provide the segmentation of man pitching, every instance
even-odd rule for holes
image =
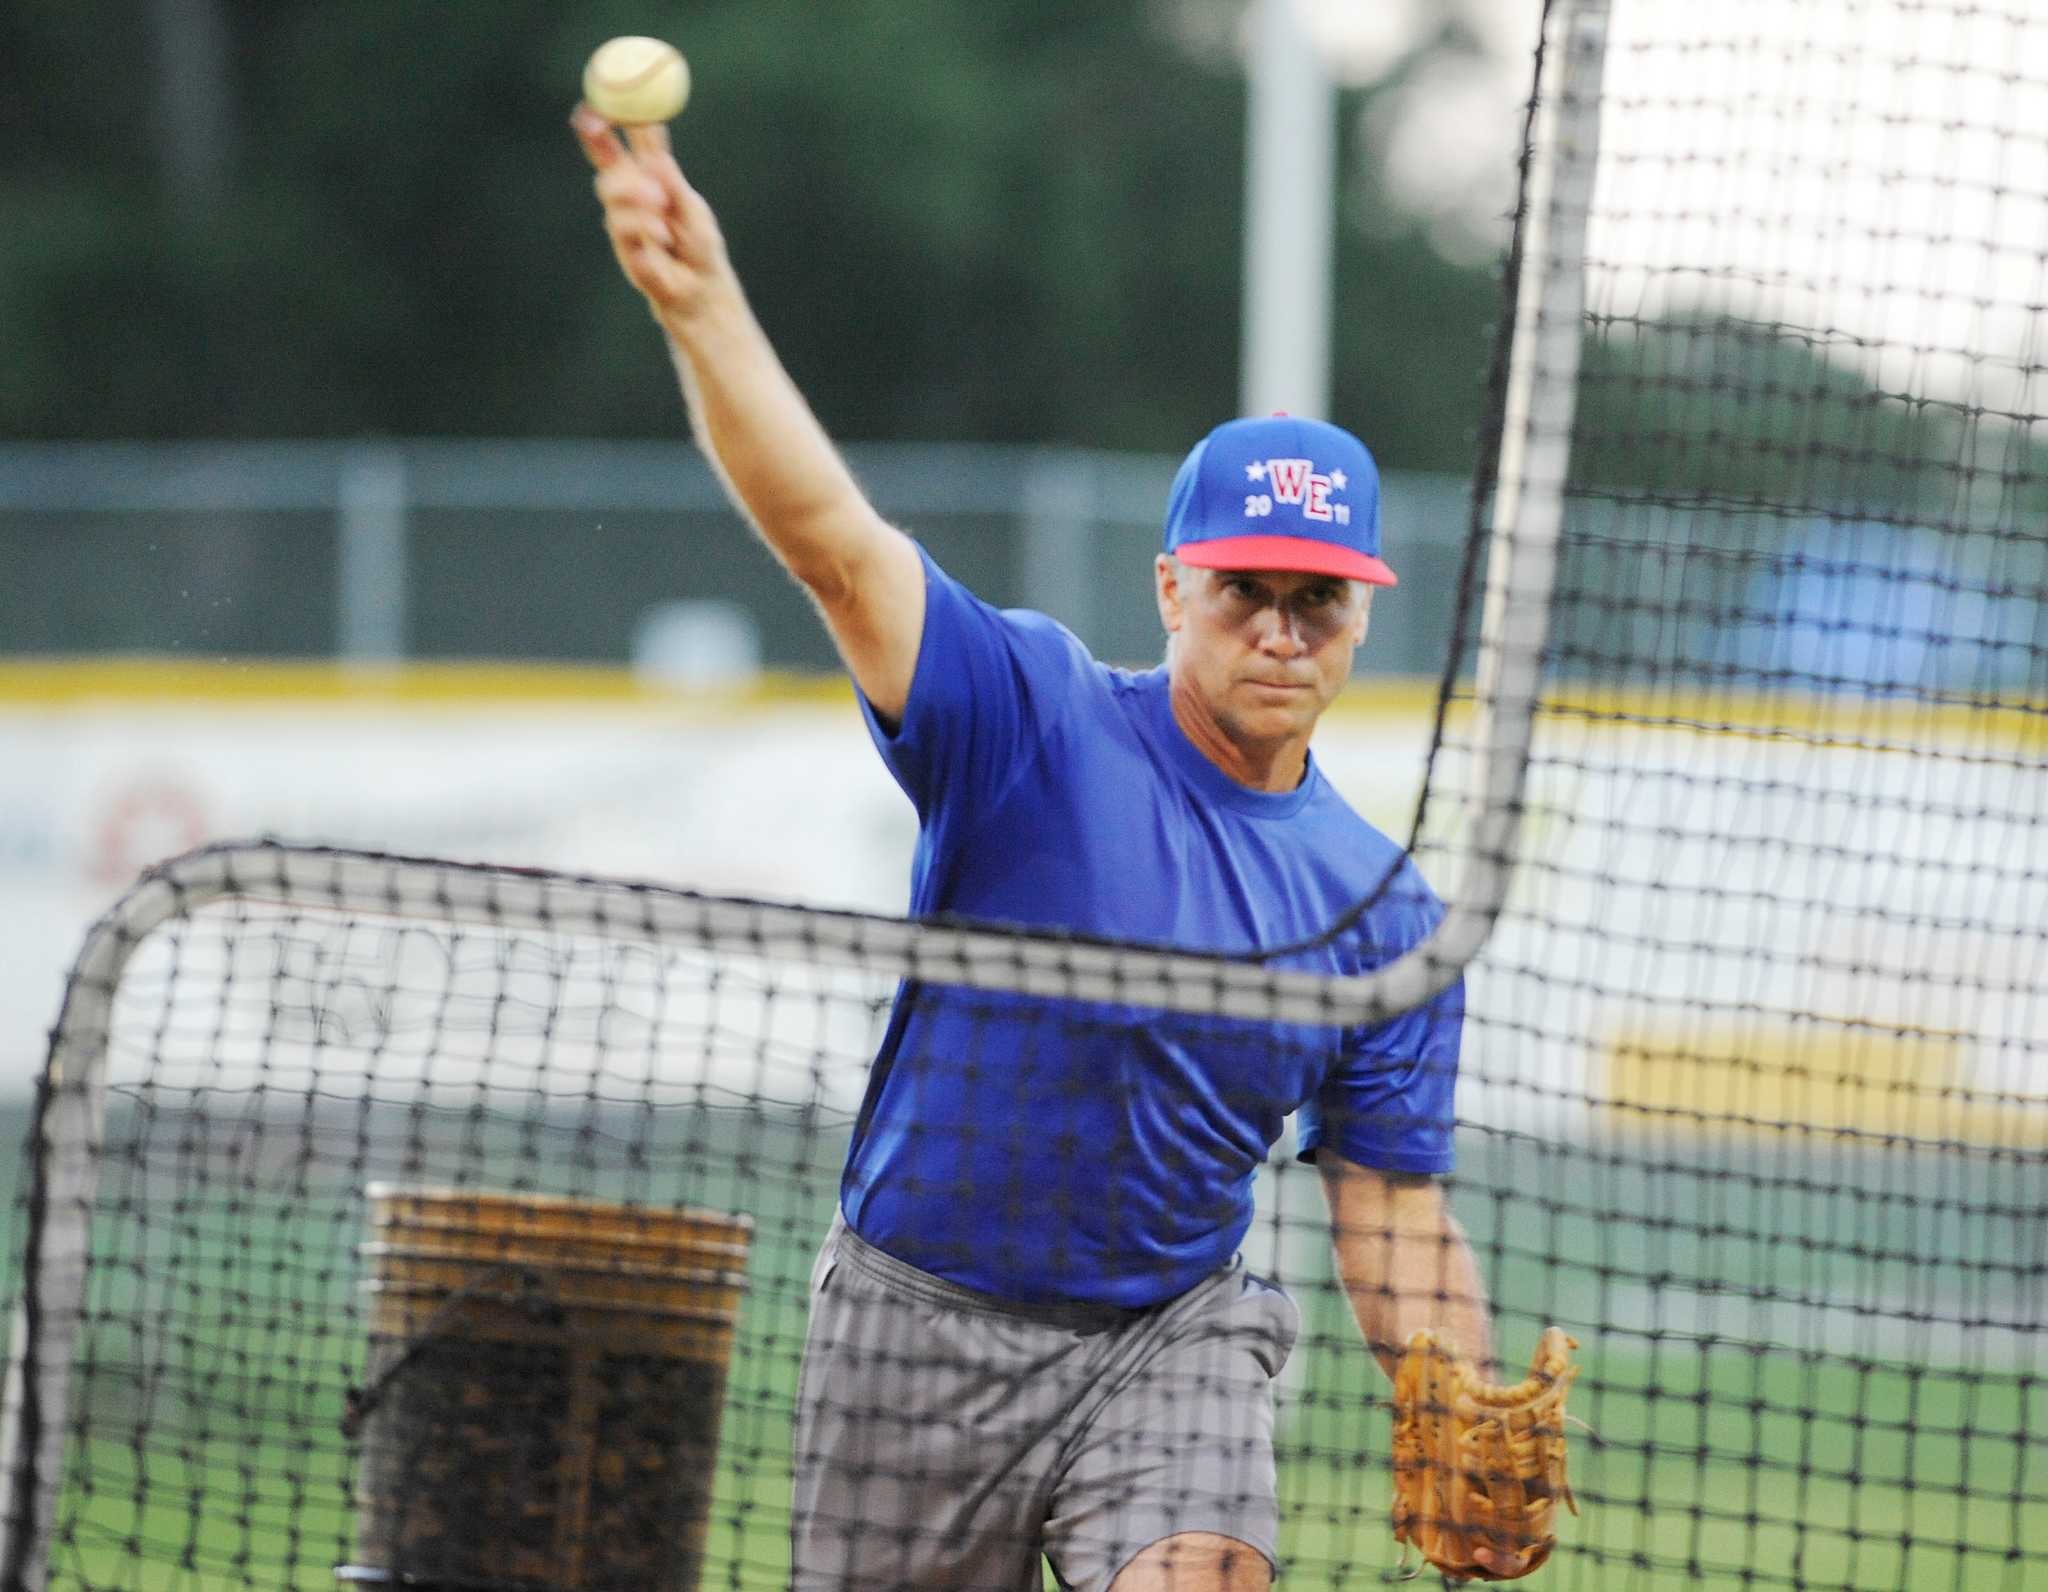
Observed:
[[[1449,1169],[1463,988],[1374,1030],[1234,1022],[912,984],[899,995],[855,1131],[836,1221],[816,1264],[795,1442],[794,1585],[1036,1589],[1043,1555],[1064,1586],[1121,1592],[1267,1587],[1278,1532],[1270,1389],[1300,1328],[1293,1302],[1235,1260],[1252,1215],[1252,1176],[1292,1111],[1328,1194],[1338,1266],[1364,1336],[1384,1365],[1423,1326],[1490,1366],[1488,1315],[1473,1255],[1433,1176]],[[585,108],[576,117],[618,261],[668,337],[697,437],[758,534],[813,598],[855,683],[875,745],[921,817],[911,909],[1223,953],[1309,940],[1395,872],[1359,929],[1286,965],[1353,975],[1397,957],[1428,934],[1441,908],[1395,846],[1347,808],[1309,755],[1311,730],[1347,679],[1376,587],[1395,584],[1379,554],[1378,475],[1365,447],[1335,426],[1281,417],[1226,423],[1194,448],[1173,487],[1155,579],[1168,661],[1145,674],[1107,669],[1043,615],[997,612],[968,593],[868,503],[787,375],[748,306],[709,205],[683,180],[661,127],[617,133]],[[1483,1561],[1502,1576],[1524,1567],[1506,1551]]]

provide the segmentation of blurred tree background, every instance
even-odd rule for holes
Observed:
[[[0,16],[0,431],[24,438],[426,435],[675,435],[680,425],[670,372],[641,306],[616,277],[565,117],[589,48],[620,31],[666,34],[693,58],[697,96],[675,131],[684,166],[717,207],[760,314],[826,421],[842,437],[1049,441],[1174,452],[1236,406],[1244,81],[1228,49],[1200,47],[1232,8],[1178,0],[706,0],[662,7],[616,0],[349,0],[154,0],[121,9],[14,0]],[[1368,436],[1388,466],[1464,471],[1471,455],[1506,223],[1460,260],[1379,191],[1364,154],[1373,85],[1347,91],[1333,412]],[[1477,46],[1454,28],[1420,39],[1382,77]],[[1508,172],[1519,127],[1512,97],[1500,106],[1497,170]]]

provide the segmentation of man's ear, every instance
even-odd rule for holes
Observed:
[[[1164,629],[1170,635],[1180,630],[1183,619],[1183,597],[1181,582],[1184,572],[1178,562],[1171,554],[1161,553],[1155,558],[1155,589],[1161,621]]]

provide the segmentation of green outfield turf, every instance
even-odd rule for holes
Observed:
[[[1921,1414],[1949,1437],[1897,1437],[1856,1454],[1827,1443],[1801,1445],[1798,1419],[1785,1417],[1785,1454],[1766,1465],[1698,1461],[1698,1433],[1713,1422],[1673,1383],[1652,1396],[1608,1391],[1600,1400],[1604,1442],[1578,1444],[1576,1479],[1582,1508],[1543,1584],[1561,1588],[1803,1587],[2027,1589],[2048,1562],[2048,1501],[2012,1502],[2027,1461],[2019,1408],[2008,1411],[2004,1431],[1958,1437],[1962,1397],[1924,1401]],[[139,1442],[100,1439],[76,1454],[51,1585],[140,1588],[333,1585],[331,1567],[350,1553],[345,1453],[330,1437],[224,1423],[206,1434],[155,1432]],[[1286,1583],[1347,1585],[1391,1566],[1395,1551],[1386,1530],[1385,1416],[1350,1406],[1290,1424],[1282,1481]],[[788,1388],[735,1389],[713,1509],[705,1585],[773,1588],[785,1578]],[[1707,1383],[1705,1409],[1725,1406],[1734,1421],[1758,1389],[1748,1372]],[[1790,1363],[1764,1374],[1765,1391],[1794,1392],[1803,1374]],[[1910,1377],[1888,1376],[1874,1390],[1902,1401],[1913,1397]],[[2048,1406],[2036,1387],[2026,1421],[2038,1433]],[[1635,1380],[1645,1367],[1635,1363],[1618,1380]]]
[[[1508,1355],[1526,1354],[1539,1320],[1556,1316],[1582,1337],[1584,1370],[1572,1406],[1598,1434],[1574,1440],[1574,1478],[1582,1508],[1540,1584],[1558,1589],[1847,1588],[2016,1592],[2048,1584],[2048,1483],[2033,1449],[2048,1424],[2048,1388],[2019,1335],[1978,1335],[1975,1357],[1891,1354],[1901,1322],[1868,1311],[1867,1351],[1811,1295],[1833,1255],[1845,1305],[1873,1295],[1851,1252],[1872,1247],[1843,1233],[1843,1204],[1815,1190],[1875,1185],[1839,1162],[1719,1162],[1720,1197],[1681,1228],[1668,1209],[1703,1172],[1581,1146],[1576,1154],[1474,1141],[1464,1155],[1457,1201],[1493,1279]],[[50,1585],[138,1589],[333,1586],[332,1567],[353,1553],[352,1450],[337,1428],[344,1389],[361,1375],[365,1332],[356,1310],[361,1209],[350,1180],[384,1166],[260,1167],[260,1157],[117,1113],[103,1196],[103,1262],[94,1277]],[[840,1130],[751,1113],[677,1121],[657,1152],[601,1173],[547,1153],[534,1160],[531,1123],[480,1128],[473,1168],[546,1166],[557,1184],[616,1194],[650,1178],[683,1201],[751,1212],[758,1224],[712,1506],[706,1586],[778,1588],[786,1573],[787,1444],[810,1258],[832,1205]],[[1290,1585],[1372,1584],[1391,1564],[1384,1382],[1354,1339],[1321,1258],[1312,1173],[1279,1171],[1249,1252],[1276,1254],[1307,1320],[1303,1343],[1281,1386],[1285,1581]],[[1712,1331],[1700,1312],[1715,1290],[1770,1294],[1783,1335],[1761,1340]],[[1546,1155],[1558,1176],[1542,1208],[1512,1196]],[[1902,1211],[1944,1199],[1891,1176],[1885,1201]],[[1875,1277],[1905,1265],[1905,1239],[1868,1258]],[[1995,1242],[1958,1233],[1951,1254],[1990,1260]],[[1927,1325],[1929,1349],[1954,1345]]]

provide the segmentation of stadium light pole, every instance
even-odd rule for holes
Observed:
[[[197,233],[213,222],[227,189],[237,141],[230,69],[233,38],[220,0],[152,0],[147,9],[154,59],[157,152],[162,166],[163,195],[173,226]]]
[[[408,480],[404,456],[394,447],[372,444],[351,452],[341,467],[336,490],[338,546],[337,654],[352,667],[387,667],[403,661],[406,648]]]
[[[1240,413],[1255,416],[1281,410],[1324,419],[1329,411],[1331,298],[1335,195],[1335,88],[1300,16],[1300,0],[1251,0],[1247,13],[1247,145]]]

